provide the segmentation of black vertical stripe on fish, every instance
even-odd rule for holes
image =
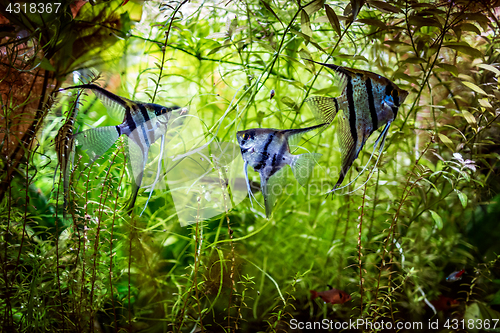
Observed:
[[[348,101],[349,115],[349,119],[351,134],[354,142],[357,142],[356,116],[356,108],[354,102],[352,79],[348,76],[346,88],[346,93]]]
[[[397,108],[400,106],[399,97],[399,95],[397,94],[394,96],[393,97],[394,103]]]
[[[274,154],[273,156],[272,163],[273,169],[277,164],[277,155],[279,154]]]
[[[378,118],[376,110],[374,101],[373,88],[372,83],[370,78],[367,78],[366,83],[366,89],[368,97],[368,100],[370,115],[372,119],[372,132],[378,129]]]
[[[118,137],[119,136],[122,134],[121,129],[119,125],[115,126],[115,127],[118,133]]]
[[[275,173],[281,169],[280,163],[283,158],[284,155],[286,150],[287,150],[287,145],[285,140],[280,148],[280,150],[276,153],[273,155],[272,164],[272,168],[270,176],[274,175]]]
[[[338,113],[339,109],[339,106],[337,98],[332,98],[334,99],[335,107],[335,108]]]
[[[270,134],[268,139],[263,147],[262,156],[257,166],[254,167],[255,170],[258,170],[262,168],[266,165],[266,161],[269,155],[268,150],[269,146],[272,142],[275,136],[275,133],[271,133],[273,134]]]
[[[398,107],[393,106],[392,109],[392,111],[394,115],[394,119],[396,118],[398,111]]]
[[[155,137],[151,138],[149,137],[148,133],[150,133],[152,129],[148,112],[144,105],[140,104],[138,104],[143,120],[142,133],[145,141],[146,147],[150,147],[150,142],[152,143]],[[153,135],[154,137],[154,132]]]
[[[126,107],[125,114],[125,122],[128,127],[130,132],[133,132],[137,127],[137,126],[134,119],[133,119],[131,111],[130,106],[127,105]]]
[[[387,96],[391,96],[391,91],[392,93],[393,87],[389,84],[386,85],[385,95]]]

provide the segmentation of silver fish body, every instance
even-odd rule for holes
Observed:
[[[339,111],[343,111],[339,123],[338,133],[341,149],[342,166],[339,178],[332,191],[338,188],[341,184],[351,166],[365,144],[370,135],[380,127],[384,127],[374,146],[374,152],[378,144],[381,153],[390,124],[395,120],[400,106],[408,96],[408,92],[400,88],[390,80],[380,75],[370,72],[330,64],[318,63],[334,70],[343,80],[344,87],[341,95],[337,98],[314,96],[307,99],[307,103],[317,118],[327,123],[331,123]]]
[[[177,107],[167,107],[157,104],[136,102],[116,95],[94,84],[84,84],[65,88],[59,90],[78,89],[91,89],[107,108],[109,114],[124,119],[120,125],[94,128],[76,134],[75,138],[77,142],[87,153],[92,163],[105,153],[113,145],[120,135],[126,135],[129,139],[127,143],[129,155],[128,160],[128,165],[134,178],[132,194],[126,209],[130,214],[134,206],[142,180],[150,146],[159,138],[165,135],[172,113],[180,111],[180,116],[186,111]]]
[[[237,132],[237,138],[241,151],[242,157],[245,163],[244,167],[247,189],[251,198],[253,196],[250,187],[247,170],[248,165],[252,166],[259,173],[261,181],[261,190],[264,197],[266,213],[267,218],[271,215],[275,199],[277,194],[281,193],[284,179],[279,172],[285,165],[290,165],[297,181],[303,186],[305,186],[312,172],[315,162],[321,155],[317,153],[309,153],[298,155],[294,155],[290,153],[289,140],[294,137],[298,137],[306,132],[325,126],[323,124],[301,129],[280,130],[265,128],[255,128]],[[269,181],[274,179],[274,183]]]

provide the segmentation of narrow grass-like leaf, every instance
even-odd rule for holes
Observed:
[[[390,4],[386,2],[373,0],[372,1],[368,1],[369,4],[383,12],[388,13],[395,13],[397,14],[402,12],[402,10],[401,9]]]
[[[325,10],[329,21],[334,30],[335,30],[340,37],[341,34],[341,29],[338,17],[337,16],[333,9],[328,5],[325,4]]]
[[[283,23],[274,11],[267,2],[264,1],[266,0],[262,0],[260,1],[269,12],[280,22],[283,27],[286,26]]]
[[[488,95],[485,91],[475,84],[471,82],[466,81],[462,81],[462,85],[463,84],[472,90],[479,94],[484,95]]]
[[[476,66],[490,71],[494,73],[498,76],[500,76],[500,70],[493,66],[488,64],[479,64]]]
[[[310,37],[312,36],[312,32],[310,20],[309,16],[305,10],[302,10],[301,13],[301,29],[302,33]]]

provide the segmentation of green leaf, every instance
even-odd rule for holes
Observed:
[[[285,96],[286,97],[281,98],[281,102],[283,103],[292,109],[296,111],[298,111],[299,108],[296,102],[295,104],[295,100],[294,102],[290,97]]]
[[[371,0],[373,1],[368,1],[369,4],[383,12],[388,13],[401,13],[402,11],[401,9],[394,6],[386,2]]]
[[[451,140],[445,135],[441,133],[438,133],[438,136],[442,142],[446,145],[451,149],[453,149],[453,144],[452,140]]]
[[[341,34],[341,29],[339,21],[337,16],[333,9],[328,5],[325,4],[325,10],[329,21],[334,30],[335,30],[340,37]]]
[[[310,37],[312,36],[312,32],[310,20],[309,16],[305,10],[302,10],[301,13],[301,29],[302,33]]]
[[[394,74],[394,78],[397,79],[401,79],[409,82],[418,85],[419,83],[417,79],[405,73],[401,72],[398,72]]]
[[[309,16],[310,16],[322,8],[324,3],[324,0],[317,0],[315,1],[310,3],[304,8]]]
[[[475,84],[471,82],[466,81],[462,81],[463,84],[469,88],[477,93],[484,95],[489,95],[486,92]]]
[[[281,24],[284,28],[284,24],[283,23],[274,11],[270,6],[270,5],[263,0],[261,0],[261,2],[267,10],[271,12]]]
[[[442,63],[438,63],[437,66],[446,70],[455,76],[458,76],[458,70],[456,66],[450,64]]]
[[[468,199],[465,193],[462,192],[456,189],[454,191],[456,192],[461,203],[464,209],[465,207],[466,209]]]
[[[373,19],[359,19],[358,22],[373,26],[375,26],[382,29],[387,29],[387,25],[383,22],[379,20]]]
[[[434,18],[430,17],[415,16],[415,15],[409,18],[408,22],[412,25],[416,26],[418,28],[422,26],[434,26],[439,28],[443,28],[440,22]]]
[[[479,64],[476,66],[490,71],[494,73],[498,76],[500,76],[500,70],[499,70],[495,67],[491,65],[487,64]]]
[[[429,210],[433,219],[435,223],[437,228],[440,230],[443,228],[443,223],[441,217],[435,211],[431,210]]]
[[[469,124],[470,125],[475,128],[477,128],[477,123],[475,118],[470,112],[466,110],[462,110],[462,113],[464,117]]]
[[[419,57],[410,57],[404,60],[403,59],[403,63],[410,63],[415,64],[426,63],[428,62],[424,59]]]
[[[208,56],[214,54],[219,51],[225,48],[232,46],[232,44],[224,44],[226,45],[221,45],[214,48],[206,55]]]
[[[483,54],[478,50],[463,42],[455,42],[453,43],[447,43],[443,44],[443,48],[444,47],[450,48],[465,54],[470,55],[477,58],[482,58]]]
[[[481,34],[481,31],[474,24],[468,23],[464,23],[459,26],[459,28],[463,31],[468,31],[473,32],[479,35]]]

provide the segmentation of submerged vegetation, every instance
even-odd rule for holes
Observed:
[[[500,226],[499,128],[500,103],[500,4],[496,1],[311,1],[254,0],[202,1],[63,1],[57,13],[17,13],[7,1],[0,1],[1,180],[0,193],[0,326],[3,332],[265,332],[302,330],[298,323],[364,321],[372,323],[423,323],[438,320],[439,328],[473,332],[500,327]],[[385,76],[409,93],[390,128],[382,152],[372,149],[379,132],[371,136],[347,173],[344,186],[356,177],[375,153],[362,176],[346,188],[325,196],[339,178],[341,154],[336,133],[340,114],[324,132],[310,132],[291,144],[291,154],[321,153],[308,184],[303,187],[289,174],[285,193],[278,197],[270,219],[258,204],[250,204],[236,132],[250,128],[303,129],[318,124],[305,102],[310,96],[340,96],[342,84],[331,72],[307,59],[373,72]],[[126,167],[130,156],[124,135],[94,163],[75,141],[73,135],[86,129],[120,124],[92,94],[75,90],[72,95],[57,91],[62,87],[91,82],[131,100],[188,108],[188,118],[151,147],[144,179],[131,216],[126,208],[135,174]],[[248,177],[256,199],[263,206],[259,174],[249,167]],[[457,319],[466,326],[446,327],[446,319]],[[377,327],[359,326],[357,331],[375,331]]]

